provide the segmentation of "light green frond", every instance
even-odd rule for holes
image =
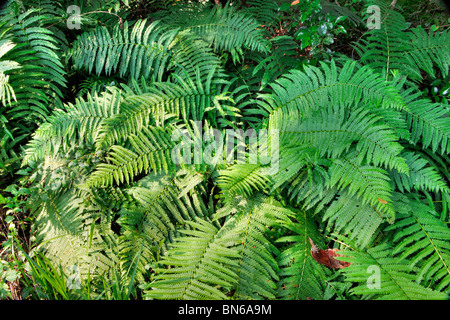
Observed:
[[[395,231],[393,240],[395,244],[393,254],[397,255],[401,259],[409,259],[410,269],[418,268],[418,277],[417,282],[441,291],[447,290],[450,285],[450,231],[447,225],[437,217],[437,213],[428,206],[416,200],[409,199],[405,196],[401,196],[395,203],[396,208],[398,212],[398,218],[394,224],[388,227],[385,231]]]
[[[279,279],[278,274],[279,269],[275,257],[278,253],[278,249],[269,241],[268,234],[271,228],[282,225],[288,222],[290,217],[295,213],[289,209],[282,206],[278,202],[271,198],[266,197],[260,194],[247,198],[238,195],[231,203],[218,210],[214,216],[215,220],[223,217],[227,217],[227,224],[231,224],[232,228],[227,232],[239,234],[239,244],[237,248],[240,254],[237,271],[237,282],[234,291],[233,298],[240,299],[260,299],[265,298],[274,299],[276,296],[276,283]]]
[[[77,39],[68,54],[73,58],[76,68],[86,68],[90,73],[94,68],[97,75],[104,72],[108,75],[114,72],[118,72],[121,77],[130,76],[137,80],[142,77],[154,79],[161,79],[163,73],[166,69],[171,57],[170,46],[178,31],[175,29],[170,30],[158,21],[148,24],[146,19],[136,21],[132,28],[125,22],[122,29],[118,23],[114,28],[111,34],[107,27],[98,27],[93,31],[82,33]]]
[[[260,95],[258,102],[261,108],[270,115],[271,127],[276,128],[280,126],[278,118],[282,115],[288,116],[304,117],[321,107],[333,104],[347,105],[372,104],[378,105],[384,108],[392,108],[401,109],[406,108],[403,100],[394,87],[385,83],[384,79],[367,67],[357,68],[355,61],[346,61],[342,69],[338,68],[333,60],[329,65],[321,62],[320,68],[305,65],[304,71],[293,70],[272,84],[273,93],[268,95]]]
[[[349,267],[342,269],[347,281],[355,282],[357,286],[352,288],[351,292],[356,295],[369,296],[373,299],[386,300],[432,300],[445,299],[445,293],[435,291],[416,282],[416,274],[405,271],[409,269],[411,262],[405,259],[400,259],[393,257],[393,249],[386,244],[380,244],[365,251],[359,250],[352,251],[348,250],[340,252],[343,256],[336,259],[347,261],[351,263]]]
[[[171,171],[175,170],[175,164],[172,160],[172,151],[175,146],[168,132],[163,129],[156,127],[143,127],[143,130],[136,135],[130,135],[129,138],[132,149],[117,145],[112,146],[106,157],[107,162],[99,164],[94,172],[89,177],[87,184],[91,186],[108,186],[114,183],[118,185],[125,183],[130,184],[134,177],[142,173],[149,173],[151,169],[153,172],[158,173],[163,171],[167,173]]]
[[[325,274],[324,267],[317,263],[310,254],[310,250],[309,237],[318,245],[322,245],[316,223],[313,217],[309,215],[306,211],[298,211],[290,223],[283,224],[291,233],[291,235],[287,235],[276,240],[277,243],[289,243],[277,258],[280,269],[279,275],[280,279],[278,286],[278,296],[285,300],[296,300],[300,299],[305,300],[309,298],[320,300],[323,298],[325,287]]]
[[[380,226],[383,221],[382,213],[378,211],[375,207],[368,204],[364,204],[361,200],[354,196],[349,195],[347,192],[342,192],[339,196],[339,198],[331,203],[323,216],[323,220],[327,221],[329,230],[333,229],[335,233],[342,234],[348,234],[348,237],[353,240],[358,247],[367,248],[374,240],[380,231]]]
[[[168,268],[158,268],[154,282],[149,283],[148,290],[144,293],[148,297],[160,299],[200,300],[223,300],[228,299],[226,295],[237,282],[237,275],[235,270],[238,266],[237,258],[239,258],[238,251],[232,247],[239,241],[234,233],[227,232],[229,227],[225,225],[221,228],[216,228],[209,220],[198,219],[194,222],[190,221],[185,222],[193,228],[189,230],[180,230],[185,236],[176,238],[167,255],[160,261],[161,265],[172,266]]]

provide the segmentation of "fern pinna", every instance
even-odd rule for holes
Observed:
[[[336,53],[328,62],[302,58],[306,53],[292,33],[273,35],[290,11],[276,1],[236,1],[224,6],[193,2],[155,0],[142,16],[118,1],[108,1],[106,14],[99,3],[92,19],[102,22],[95,25],[83,15],[83,28],[65,35],[59,24],[49,25],[33,4],[18,6],[19,1],[11,1],[2,13],[8,23],[0,23],[0,100],[7,112],[0,111],[1,136],[0,173],[20,160],[31,190],[27,208],[33,212],[34,252],[44,255],[64,272],[77,265],[83,280],[106,290],[104,295],[92,292],[90,298],[114,297],[117,288],[126,288],[126,296],[154,299],[444,299],[450,289],[449,170],[450,133],[448,100],[436,101],[424,90],[430,79],[448,79],[450,35],[447,29],[434,31],[408,25],[402,14],[383,2],[365,3],[379,5],[383,17],[380,29],[367,30],[353,45],[353,58]],[[336,259],[351,263],[338,271],[318,263],[311,254],[310,238],[320,248],[332,247],[340,252]],[[353,12],[322,0],[323,14]],[[250,131],[276,133],[251,143]],[[257,157],[240,153],[241,148],[255,150]],[[269,157],[276,159],[276,170],[270,170]],[[175,162],[175,156],[181,152],[187,161]],[[351,15],[351,23],[361,23],[357,15]],[[7,143],[13,141],[23,147],[23,151]],[[107,281],[115,283],[115,290],[108,290]],[[37,121],[37,129],[26,126]],[[69,85],[68,78],[79,82]],[[32,51],[34,59],[25,58]]]

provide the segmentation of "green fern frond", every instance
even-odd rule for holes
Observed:
[[[261,167],[256,164],[235,164],[225,170],[220,171],[220,175],[217,181],[218,186],[222,189],[226,202],[230,201],[238,195],[243,195],[250,196],[259,190],[263,190],[267,185],[270,180],[269,177],[261,172]]]
[[[423,148],[430,147],[435,153],[438,149],[442,154],[446,154],[450,152],[450,124],[448,120],[449,111],[444,105],[440,104],[432,103],[428,100],[424,99],[419,99],[408,102],[408,110],[401,111],[406,115],[406,120],[411,132],[411,139],[414,144],[418,144],[420,142]]]
[[[125,182],[128,184],[133,181],[134,177],[142,173],[149,173],[151,170],[158,173],[163,171],[167,173],[175,169],[175,165],[172,159],[172,151],[175,145],[170,136],[165,130],[157,127],[143,127],[143,130],[136,135],[130,135],[129,139],[132,146],[133,150],[117,145],[112,146],[106,157],[107,163],[103,163],[98,165],[95,172],[91,174],[87,182],[88,186],[105,186],[112,185],[114,182],[119,185]]]
[[[450,32],[446,30],[426,33],[421,27],[406,31],[407,27],[406,21],[402,14],[391,9],[385,5],[381,5],[381,13],[382,21],[380,29],[374,29],[367,32],[367,37],[361,41],[363,44],[357,44],[355,48],[361,58],[361,62],[366,65],[370,66],[381,73],[384,72],[388,78],[391,70],[399,70],[401,74],[408,76],[412,81],[422,81],[421,71],[424,71],[433,77],[436,77],[435,66],[439,69],[443,77],[447,76],[450,64]]]
[[[220,117],[216,116],[220,109],[228,109],[227,103],[233,105],[232,98],[228,96],[227,87],[231,84],[227,81],[223,81],[220,85],[214,84],[215,68],[212,68],[206,77],[202,79],[199,69],[195,77],[184,79],[177,75],[173,75],[173,82],[155,82],[148,86],[137,89],[128,88],[123,96],[119,113],[104,121],[100,129],[100,134],[96,143],[98,147],[104,147],[116,143],[122,143],[132,134],[137,134],[145,127],[152,125],[162,126],[171,118],[197,121],[201,121],[207,115],[211,118],[215,119],[224,117],[229,114],[225,110]]]
[[[381,119],[363,108],[354,109],[349,113],[345,107],[335,105],[330,107],[319,110],[313,114],[300,120],[298,116],[292,115],[280,115],[278,119],[281,132],[281,136],[282,141],[286,140],[289,144],[300,145],[309,145],[315,148],[318,152],[320,156],[327,156],[333,158],[339,158],[344,152],[348,151],[352,144],[357,141],[356,148],[357,156],[355,160],[359,163],[365,161],[372,163],[376,166],[382,165],[388,168],[396,168],[402,172],[409,172],[404,160],[398,155],[403,148],[398,142],[398,137],[394,135],[393,130],[388,126],[376,123]]]
[[[122,229],[119,239],[118,252],[121,264],[124,269],[129,269],[136,265],[136,279],[141,279],[146,272],[146,266],[156,262],[161,254],[165,254],[174,237],[180,235],[180,230],[186,229],[185,221],[192,221],[199,217],[205,217],[209,215],[208,211],[200,195],[195,189],[191,189],[189,195],[180,196],[181,189],[176,185],[179,183],[177,175],[151,174],[141,180],[133,187],[126,189],[126,193],[130,195],[136,200],[137,204],[120,210],[118,222]]]
[[[278,286],[278,297],[287,300],[296,300],[300,299],[305,300],[309,298],[320,300],[323,298],[325,287],[325,274],[324,267],[317,263],[312,257],[310,253],[310,249],[309,238],[313,239],[314,242],[320,246],[322,243],[317,227],[315,219],[308,215],[307,211],[298,211],[292,221],[283,225],[291,232],[291,235],[283,236],[276,240],[277,243],[286,243],[285,247],[277,258],[280,269],[279,275],[280,279]]]
[[[103,71],[107,76],[117,71],[121,77],[130,76],[135,79],[139,79],[142,77],[161,80],[163,74],[171,58],[170,47],[178,31],[175,29],[169,30],[167,26],[162,25],[158,20],[148,25],[146,19],[137,21],[131,30],[126,21],[123,25],[122,30],[119,25],[115,26],[111,34],[106,27],[98,27],[93,31],[82,33],[75,41],[71,49],[68,53],[73,60],[76,68],[80,69],[85,68],[90,72],[95,68],[96,75],[100,75]]]
[[[393,258],[393,249],[387,244],[381,244],[375,247],[372,247],[364,251],[358,249],[354,251],[346,250],[341,252],[342,256],[336,259],[351,262],[350,266],[342,269],[347,281],[355,282],[357,286],[352,288],[350,292],[357,295],[368,296],[372,299],[385,300],[432,300],[445,299],[446,294],[441,292],[435,291],[427,287],[422,286],[416,282],[416,274],[409,272],[410,268],[410,260]]]
[[[60,107],[62,94],[61,89],[66,86],[65,73],[61,62],[60,53],[53,32],[38,26],[42,17],[36,14],[36,10],[31,9],[19,14],[13,10],[12,6],[8,6],[1,12],[4,23],[0,25],[1,34],[8,32],[8,38],[17,45],[6,54],[4,58],[14,61],[22,66],[22,68],[8,72],[11,84],[15,92],[16,100],[11,106],[11,118],[23,121],[44,121],[49,113],[49,103],[54,103]]]
[[[273,94],[260,95],[258,102],[260,108],[270,116],[271,127],[278,128],[281,116],[301,118],[306,116],[322,106],[328,106],[334,104],[349,105],[374,104],[386,108],[404,109],[406,107],[401,97],[393,86],[389,85],[368,67],[357,68],[355,61],[346,61],[340,71],[333,60],[329,66],[321,61],[321,68],[310,66],[305,67],[303,71],[293,70],[288,74],[279,79],[271,85]]]
[[[275,1],[255,0],[249,0],[245,2],[245,6],[243,7],[243,11],[249,14],[257,21],[261,24],[266,25],[272,25],[277,21],[277,17],[278,5]]]
[[[392,197],[392,190],[388,173],[383,169],[368,165],[359,165],[354,152],[346,157],[334,161],[330,169],[330,174],[329,187],[336,187],[341,190],[346,189],[350,196],[357,195],[361,200],[363,204],[369,204],[382,216],[386,215],[392,223],[395,217],[395,213],[391,199]]]
[[[273,82],[280,77],[293,69],[299,69],[302,63],[297,58],[298,54],[296,50],[298,50],[298,45],[291,36],[284,35],[271,38],[270,40],[271,49],[270,54],[263,54],[255,55],[251,58],[258,64],[252,69],[252,77],[261,78],[260,90],[264,88],[268,84]]]
[[[415,200],[403,196],[394,203],[398,212],[398,217],[395,223],[384,230],[387,231],[395,231],[393,241],[396,245],[392,253],[402,259],[410,258],[410,269],[418,268],[418,277],[417,282],[435,288],[440,291],[446,291],[450,285],[450,228],[438,218],[436,212],[426,205]]]
[[[40,126],[35,132],[32,139],[28,144],[24,156],[23,163],[26,164],[32,161],[40,160],[47,156],[53,157],[59,151],[67,152],[72,147],[79,145],[83,143],[92,145],[100,133],[99,127],[104,120],[111,117],[115,114],[119,113],[119,109],[121,98],[119,93],[109,94],[104,92],[101,96],[88,94],[86,99],[78,98],[74,104],[69,103],[66,107],[66,111],[61,110],[57,110],[49,117],[48,121]]]
[[[200,6],[191,10],[185,10],[173,12],[164,17],[163,21],[174,28],[178,27],[184,30],[188,30],[197,35],[217,50],[234,51],[244,48],[254,51],[267,52],[268,41],[264,36],[264,31],[257,22],[252,17],[248,16],[231,6],[227,6],[223,8],[216,6],[212,8]]]
[[[111,261],[105,256],[104,251],[105,247],[102,244],[103,240],[92,227],[92,218],[88,213],[84,212],[84,206],[81,205],[82,199],[73,194],[73,190],[57,195],[48,195],[45,201],[36,203],[39,207],[35,214],[37,215],[36,220],[37,231],[36,236],[37,246],[34,250],[44,250],[47,256],[56,263],[61,265],[65,270],[69,267],[76,265],[79,269],[82,276],[92,275],[100,273],[111,266]]]
[[[221,208],[214,215],[214,221],[223,217],[228,217],[229,223],[234,227],[227,232],[239,234],[240,243],[237,248],[240,253],[239,264],[236,272],[238,281],[235,286],[234,291],[233,298],[240,299],[260,299],[264,298],[273,299],[276,297],[276,281],[278,281],[278,267],[275,257],[278,253],[277,248],[268,240],[268,234],[271,228],[284,225],[294,213],[289,208],[285,208],[273,199],[264,196],[260,194],[247,198],[240,196],[235,197],[232,203]]]
[[[371,244],[380,231],[380,226],[383,221],[382,213],[377,210],[374,206],[362,203],[360,199],[345,192],[342,192],[339,196],[339,198],[331,203],[323,215],[323,220],[328,222],[328,228],[332,228],[335,233],[344,234],[348,234],[349,238],[354,241],[357,246],[361,248],[366,248]]]
[[[430,165],[430,163],[419,154],[411,151],[405,151],[400,154],[401,157],[405,159],[409,169],[409,174],[399,173],[394,170],[390,171],[389,173],[392,180],[400,192],[410,192],[413,190],[424,190],[436,192],[445,192],[449,194],[450,190],[436,168]]]
[[[172,266],[168,268],[158,268],[155,280],[148,285],[149,289],[145,291],[145,296],[160,299],[176,299],[185,300],[192,299],[196,300],[201,299],[223,300],[227,298],[226,294],[237,282],[236,270],[238,266],[237,260],[240,256],[234,246],[238,240],[234,233],[226,232],[230,229],[226,225],[221,228],[215,227],[211,222],[198,218],[195,222],[189,221],[185,222],[193,228],[189,230],[180,230],[185,236],[177,238],[166,256],[160,261],[161,265]]]

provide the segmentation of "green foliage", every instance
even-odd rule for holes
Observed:
[[[368,30],[352,44],[356,55],[327,51],[353,23],[364,29],[365,23],[352,8],[324,1],[276,1],[237,1],[223,5],[182,1],[97,1],[90,6],[75,0],[83,9],[81,30],[66,30],[64,4],[50,1],[10,1],[0,15],[0,169],[2,192],[0,202],[8,211],[10,229],[3,247],[16,250],[28,264],[2,264],[0,297],[12,298],[5,285],[12,280],[23,283],[32,299],[444,299],[450,287],[449,204],[450,131],[447,89],[450,43],[448,30],[410,27],[401,11],[390,8],[390,3],[376,2],[382,9],[381,29]],[[312,257],[310,239],[319,247],[340,250],[337,259],[351,263],[338,271],[320,264]],[[19,247],[12,215],[28,211],[31,238],[27,248]],[[78,288],[70,289],[67,284],[76,269]]]

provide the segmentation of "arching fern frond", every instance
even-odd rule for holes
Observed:
[[[85,68],[90,72],[95,69],[96,74],[99,75],[103,72],[107,75],[117,71],[121,77],[130,76],[135,79],[139,79],[142,77],[161,80],[163,73],[166,69],[171,57],[170,46],[176,35],[179,30],[173,29],[169,29],[158,21],[156,21],[148,25],[145,19],[136,22],[132,30],[125,21],[122,30],[118,24],[113,28],[112,35],[106,27],[98,27],[93,31],[82,33],[75,41],[68,55],[72,57],[76,68]]]
[[[218,186],[222,189],[226,202],[232,201],[237,195],[241,195],[250,196],[254,193],[265,188],[270,180],[269,177],[261,172],[261,166],[254,164],[250,164],[236,164],[220,172],[220,175],[217,181]]]
[[[177,185],[177,175],[151,174],[141,180],[134,186],[125,191],[137,200],[137,204],[128,208],[123,208],[120,212],[118,222],[122,229],[122,233],[119,237],[119,252],[120,262],[124,268],[130,268],[137,264],[137,279],[141,279],[146,272],[145,266],[158,260],[159,254],[165,254],[174,237],[180,235],[179,230],[186,229],[185,221],[192,221],[199,217],[208,217],[208,212],[201,196],[195,189],[191,189],[190,195],[179,196],[181,191]],[[140,261],[136,262],[139,255]]]
[[[442,30],[427,33],[420,27],[407,31],[407,25],[405,19],[402,14],[391,9],[385,5],[380,5],[382,21],[380,29],[373,29],[367,32],[367,37],[361,41],[363,44],[357,44],[355,48],[361,58],[361,62],[366,65],[370,66],[381,73],[384,72],[388,78],[391,70],[399,70],[401,74],[408,76],[411,80],[419,82],[423,79],[420,71],[424,71],[433,77],[436,76],[435,68],[439,69],[443,77],[447,76],[450,64],[450,34],[449,30]]]
[[[280,244],[287,243],[286,247],[281,252],[277,259],[280,269],[280,280],[278,284],[278,296],[283,299],[288,300],[296,300],[300,299],[305,300],[309,298],[320,300],[323,298],[325,287],[325,274],[324,267],[317,263],[312,257],[310,253],[309,237],[318,245],[322,245],[316,223],[314,218],[305,211],[298,211],[289,223],[283,224],[292,234],[281,237],[275,241]]]
[[[276,297],[276,283],[279,279],[278,274],[279,269],[275,257],[278,253],[277,248],[268,240],[268,234],[271,228],[284,225],[294,213],[288,208],[283,207],[276,201],[261,194],[257,194],[245,198],[240,195],[235,197],[233,203],[225,206],[218,210],[214,216],[215,220],[225,217],[233,224],[233,228],[229,232],[238,234],[240,239],[237,248],[240,256],[238,260],[237,277],[237,282],[234,289],[233,298],[240,299],[260,299],[264,298],[273,299]]]
[[[439,150],[442,155],[450,152],[450,122],[448,121],[449,111],[443,104],[433,103],[430,100],[417,98],[421,93],[414,93],[404,99],[406,100],[409,108],[401,111],[405,116],[411,135],[412,143],[421,145],[424,148],[431,148],[435,152]]]
[[[393,225],[387,227],[384,231],[395,231],[393,241],[396,245],[392,253],[402,259],[410,259],[410,271],[418,267],[418,277],[417,282],[425,286],[434,288],[440,291],[446,291],[450,285],[450,230],[446,224],[439,219],[433,209],[417,200],[409,199],[404,195],[394,203],[398,212],[398,217],[396,221]]]
[[[149,173],[151,170],[158,173],[163,171],[167,173],[176,169],[171,154],[175,144],[171,139],[170,134],[162,128],[154,127],[143,127],[141,131],[135,135],[130,135],[129,139],[133,149],[129,149],[120,145],[115,145],[111,147],[106,158],[107,163],[102,163],[97,166],[96,171],[91,174],[87,182],[88,186],[107,186],[115,183],[119,185],[125,182],[128,184],[133,181],[134,177],[142,173]]]
[[[207,220],[198,219],[194,222],[190,221],[185,222],[193,228],[189,230],[180,230],[185,236],[176,238],[176,241],[172,244],[167,256],[160,261],[161,265],[172,266],[168,268],[158,268],[154,281],[148,284],[148,290],[144,293],[148,297],[162,299],[199,300],[219,300],[227,299],[226,295],[237,282],[237,271],[239,254],[233,247],[239,241],[235,233],[231,233],[227,224],[219,229]]]
[[[212,8],[205,6],[192,7],[192,10],[183,10],[175,11],[165,16],[162,20],[169,25],[180,28],[183,30],[188,30],[197,35],[217,50],[233,51],[245,48],[254,51],[267,52],[268,41],[264,36],[264,30],[260,29],[260,25],[251,17],[237,10],[232,6],[226,6],[223,8],[216,6]]]
[[[363,204],[369,204],[382,216],[387,215],[390,222],[394,222],[395,214],[391,200],[392,194],[392,190],[389,177],[387,172],[380,168],[363,164],[358,164],[355,153],[352,153],[347,156],[334,161],[330,169],[330,174],[329,187],[337,186],[341,190],[346,189],[350,196],[356,195],[361,199]]]
[[[65,74],[54,35],[51,31],[39,26],[39,21],[44,18],[36,14],[36,10],[31,9],[19,14],[13,9],[13,5],[8,5],[1,13],[4,23],[0,24],[0,33],[8,32],[10,40],[18,44],[5,55],[5,59],[12,60],[23,67],[9,72],[10,82],[15,92],[16,100],[11,107],[11,118],[27,122],[42,122],[50,114],[49,105],[54,103],[56,107],[60,107],[62,94],[61,89],[66,86]]]
[[[410,151],[404,151],[399,155],[404,158],[409,168],[409,174],[400,173],[395,170],[391,170],[389,174],[392,180],[400,192],[407,192],[423,190],[438,192],[444,192],[449,193],[450,189],[443,180],[443,178],[435,167],[430,164],[427,160],[419,155],[421,154]]]
[[[271,85],[273,94],[260,95],[258,103],[261,108],[270,118],[272,128],[280,128],[279,117],[283,116],[301,118],[316,110],[320,107],[327,106],[334,104],[347,105],[369,104],[378,105],[383,108],[391,108],[402,109],[406,107],[399,93],[393,86],[389,85],[368,67],[357,68],[355,61],[347,61],[340,71],[333,60],[329,66],[321,61],[321,68],[310,66],[305,67],[303,71],[294,70],[279,79]]]
[[[118,113],[121,100],[120,93],[108,94],[103,92],[102,96],[88,94],[86,99],[78,98],[74,104],[69,103],[66,107],[66,111],[61,110],[57,110],[49,117],[48,121],[40,126],[35,132],[31,141],[28,143],[23,161],[25,163],[42,159],[46,156],[54,156],[60,151],[66,152],[72,147],[82,144],[92,145],[100,133],[99,127],[104,120]]]
[[[36,235],[37,247],[33,250],[44,250],[47,256],[57,264],[61,264],[64,270],[75,265],[79,268],[80,274],[84,277],[100,273],[111,266],[111,262],[104,254],[105,248],[101,237],[95,229],[93,223],[92,217],[89,212],[84,211],[84,206],[81,205],[82,199],[75,195],[73,189],[56,195],[47,195],[47,199],[42,202],[38,202],[34,204],[39,206],[36,212],[36,223],[37,229]]]
[[[98,147],[104,147],[116,143],[123,143],[132,134],[136,134],[149,125],[163,126],[169,118],[182,119],[186,122],[190,120],[201,121],[207,116],[217,121],[228,114],[224,111],[221,115],[219,109],[227,110],[228,105],[233,105],[232,97],[227,94],[227,87],[231,84],[227,81],[223,80],[221,84],[214,83],[214,79],[216,69],[212,67],[207,75],[201,75],[199,70],[193,78],[189,77],[184,79],[177,75],[173,75],[173,82],[156,82],[142,88],[129,89],[123,95],[119,113],[110,118],[105,120],[99,130],[100,134],[96,142]]]
[[[332,202],[324,213],[323,220],[327,222],[330,229],[333,225],[333,232],[341,234],[348,234],[348,237],[355,242],[358,247],[365,248],[371,244],[380,231],[380,226],[383,221],[382,213],[377,210],[374,206],[362,203],[360,199],[354,196],[352,196],[347,192],[341,192],[338,199]]]
[[[361,295],[372,299],[387,300],[432,300],[445,299],[446,294],[441,292],[435,291],[416,282],[416,274],[404,271],[410,269],[410,261],[393,257],[393,249],[387,244],[381,244],[375,247],[372,247],[364,251],[357,249],[354,251],[349,250],[339,251],[342,256],[335,259],[351,262],[350,266],[342,269],[347,281],[355,282],[358,285],[350,290],[351,294]]]
[[[404,160],[398,156],[403,148],[398,141],[398,138],[390,127],[382,124],[377,123],[381,118],[374,115],[364,108],[356,108],[348,112],[345,107],[334,105],[316,112],[300,120],[298,116],[280,115],[278,119],[280,121],[278,125],[281,132],[281,139],[286,141],[290,144],[299,145],[308,145],[314,147],[321,157],[325,156],[333,158],[338,158],[345,152],[349,150],[352,144],[356,142],[356,147],[357,157],[354,159],[359,163],[363,162],[372,163],[376,166],[384,166],[388,168],[396,168],[401,172],[409,172]]]

